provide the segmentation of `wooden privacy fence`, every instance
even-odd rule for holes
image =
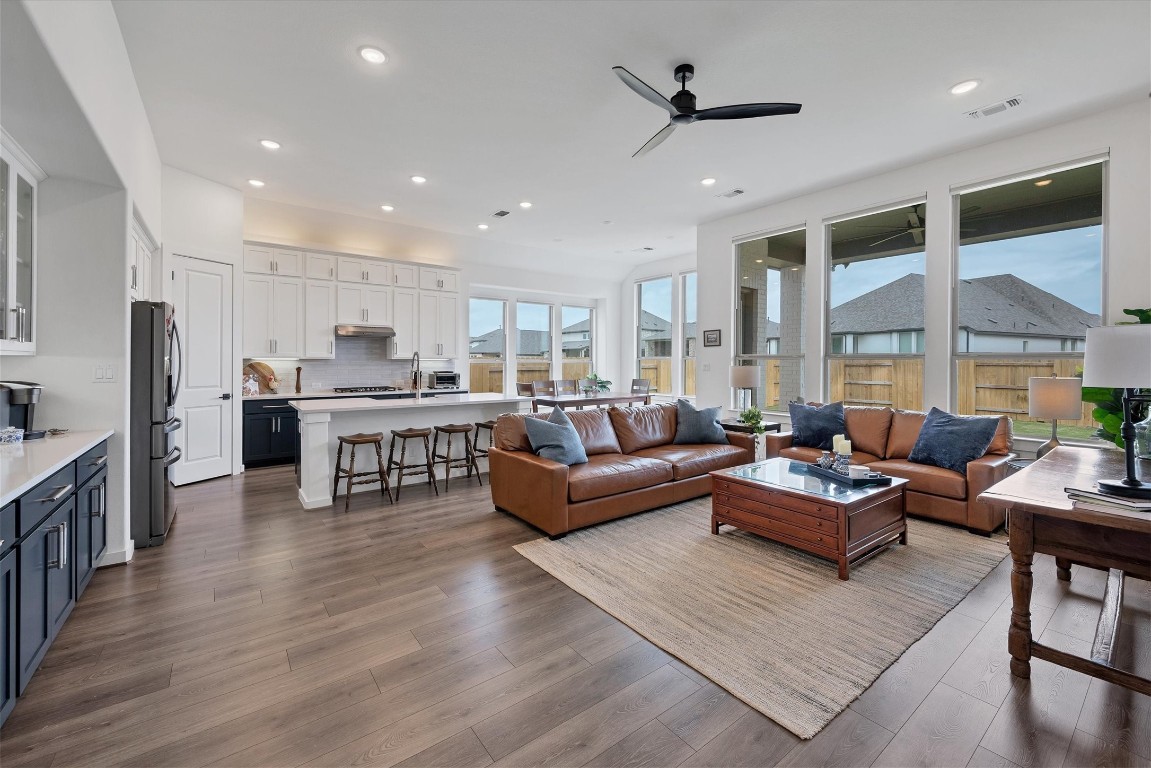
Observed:
[[[914,410],[922,410],[923,359],[919,358],[893,358],[881,359],[859,358],[830,358],[829,363],[830,397],[831,402],[842,400],[846,404]]]
[[[505,366],[503,360],[493,361],[478,359],[470,361],[469,381],[469,391],[475,393],[502,392]],[[549,380],[553,377],[549,362],[532,359],[523,359],[516,362],[516,381],[520,383]],[[587,377],[591,372],[590,360],[563,360],[561,378],[578,380]]]

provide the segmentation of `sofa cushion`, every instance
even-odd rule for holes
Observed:
[[[746,450],[735,445],[704,444],[685,444],[681,445],[652,447],[635,452],[632,456],[659,460],[671,464],[674,479],[679,480],[702,475],[712,471],[740,465],[746,462]]]
[[[999,417],[958,416],[933,407],[927,415],[913,448],[908,457],[911,462],[935,466],[965,474],[967,463],[983,456],[990,445],[999,427]]]
[[[643,406],[607,409],[623,454],[628,454],[650,447],[672,444],[675,437],[677,408],[668,404],[654,404]]]
[[[534,453],[539,456],[568,466],[587,463],[588,458],[579,437],[572,423],[563,410],[557,407],[552,412],[547,420],[539,419],[526,420],[524,425]]]
[[[672,464],[654,459],[617,454],[599,454],[589,457],[588,463],[573,466],[569,469],[568,490],[570,502],[578,502],[649,487],[671,481],[673,477]]]
[[[818,460],[823,452],[819,449],[793,446],[779,450],[779,456],[808,463],[812,463]],[[853,450],[850,461],[854,464],[869,464],[880,460],[880,457],[861,451]]]
[[[708,408],[698,409],[691,403],[681,398],[676,401],[677,419],[674,443],[678,445],[691,444],[727,444],[728,440],[723,428],[718,421],[721,409],[719,406]]]
[[[885,455],[893,412],[889,407],[864,407],[850,406],[844,408],[844,418],[847,438],[851,441],[853,449],[881,457]]]
[[[610,420],[607,409],[597,409],[566,411],[580,439],[588,456],[606,453],[622,453],[621,448]]]
[[[914,446],[926,415],[924,412],[895,410],[892,416],[891,426],[884,457],[890,459],[907,459]]]
[[[829,450],[833,448],[834,435],[845,434],[844,410],[842,401],[821,406],[815,406],[793,403],[788,404],[793,436],[793,444],[798,447],[808,447]]]
[[[924,464],[918,464],[905,459],[889,459],[868,464],[873,471],[909,480],[907,490],[962,500],[967,498],[967,484],[965,475],[954,471]]]
[[[525,420],[531,418],[546,418],[546,414],[533,414],[512,413],[503,414],[498,417],[493,437],[495,447],[501,450],[532,452],[532,447],[526,433]]]

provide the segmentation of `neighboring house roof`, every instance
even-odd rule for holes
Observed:
[[[1085,338],[1086,328],[1103,324],[1100,316],[1081,309],[1013,275],[1004,274],[961,281],[959,293],[959,326],[978,333]],[[924,275],[910,274],[833,308],[831,312],[831,332],[835,334],[850,333],[860,334],[924,329]]]

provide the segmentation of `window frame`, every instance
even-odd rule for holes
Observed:
[[[509,306],[511,302],[509,299],[485,294],[468,294],[468,341],[469,347],[468,364],[469,370],[468,383],[469,391],[474,391],[474,385],[471,379],[471,367],[473,363],[470,353],[470,344],[473,337],[471,323],[471,304],[473,300],[498,302],[502,305],[502,326],[504,330],[504,343],[498,358],[490,358],[493,362],[497,361],[502,362],[504,370],[502,378],[503,394],[507,393],[509,337],[508,330]]]

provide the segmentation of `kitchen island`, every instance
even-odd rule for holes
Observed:
[[[365,397],[346,397],[338,399],[308,399],[294,400],[289,403],[297,412],[299,431],[299,445],[297,482],[299,502],[308,509],[331,505],[331,486],[339,435],[379,432],[384,433],[384,450],[386,455],[390,441],[392,429],[431,427],[438,425],[472,423],[494,419],[500,414],[528,410],[532,398],[490,393],[441,395],[430,398],[395,400],[377,400]],[[355,492],[370,491],[378,492],[378,485],[357,487]],[[438,471],[442,478],[442,465]]]

